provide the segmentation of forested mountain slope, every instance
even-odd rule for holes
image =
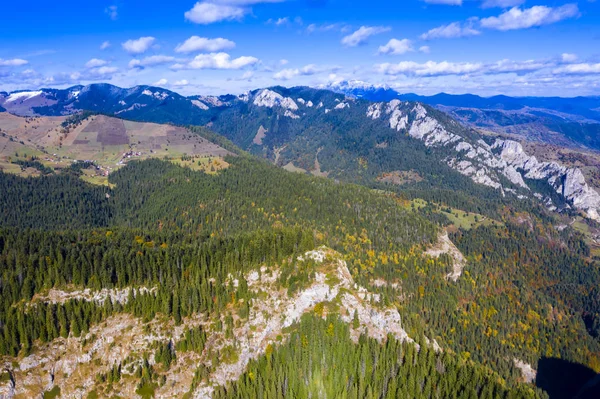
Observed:
[[[87,184],[69,169],[26,178],[0,173],[0,269],[2,394],[29,397],[43,393],[68,397],[270,397],[327,395],[334,397],[573,397],[600,368],[600,315],[598,251],[589,245],[595,207],[595,193],[575,167],[531,158],[518,142],[483,137],[439,111],[418,103],[353,100],[327,90],[275,88],[255,91],[241,97],[195,98],[197,112],[185,114],[203,127],[180,128],[148,124],[136,130],[135,123],[102,115],[78,114],[66,119],[79,140],[81,126],[124,124],[129,145],[143,146],[155,140],[153,132],[181,131],[182,150],[164,160],[127,158],[102,186]],[[200,141],[209,143],[227,168],[195,168],[184,151]],[[34,142],[40,117],[14,127],[6,141],[23,131]],[[585,376],[559,388],[546,382],[565,378],[556,363]],[[127,114],[129,118],[178,119],[166,104],[165,113]],[[170,98],[150,87],[137,94],[167,104]],[[102,87],[106,95],[129,96],[137,93]],[[241,152],[228,139],[267,161]],[[577,212],[589,219],[568,225]],[[22,146],[42,151],[25,137]],[[298,364],[293,376],[286,365],[290,360]],[[74,98],[86,100],[84,89]],[[290,173],[269,163],[299,172]]]
[[[223,135],[242,148],[263,156],[291,170],[305,170],[313,173],[374,186],[383,181],[414,183],[415,188],[458,189],[479,192],[478,197],[495,197],[490,192],[467,182],[464,175],[474,182],[498,190],[500,195],[542,202],[552,209],[584,211],[589,218],[599,220],[600,195],[586,180],[582,172],[576,168],[568,168],[556,163],[542,163],[523,151],[516,142],[500,140],[481,135],[475,131],[464,127],[443,113],[424,105],[396,100],[385,103],[349,98],[342,94],[303,87],[289,88],[278,87],[253,91],[239,96],[195,96],[187,98],[168,90],[145,86],[123,89],[104,83],[63,90],[45,90],[7,94],[2,101],[9,111],[22,114],[63,115],[84,109],[136,120],[183,125],[204,125]],[[542,182],[548,185],[528,184],[528,179]]]
[[[527,362],[535,368],[539,359],[556,357],[598,368],[598,264],[589,259],[589,248],[570,228],[558,233],[546,220],[509,206],[492,224],[480,214],[472,225],[458,229],[453,217],[458,210],[317,177],[291,173],[244,155],[225,158],[230,166],[213,175],[157,160],[134,161],[109,176],[111,187],[92,186],[61,174],[28,179],[0,174],[3,186],[12,188],[2,200],[0,240],[2,323],[0,342],[5,370],[2,390],[25,398],[45,391],[60,395],[231,397],[295,395],[302,398],[320,391],[332,395],[436,397],[543,397],[520,368]],[[455,266],[451,256],[430,257],[424,252],[435,244],[444,226],[467,263],[456,281],[447,278]],[[334,374],[326,363],[316,368],[307,366],[324,351],[330,351],[332,362],[342,353],[348,355]],[[303,372],[289,374],[287,363],[292,359]],[[23,214],[23,199],[37,205]],[[60,192],[65,194],[36,200],[47,192]],[[63,215],[73,215],[79,223],[73,226]]]

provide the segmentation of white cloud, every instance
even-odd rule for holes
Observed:
[[[248,10],[242,7],[223,4],[218,4],[203,2],[197,2],[192,9],[184,13],[185,18],[190,21],[199,24],[209,24],[221,21],[229,20],[241,20]]]
[[[142,67],[140,68],[151,66],[163,64],[171,62],[175,60],[175,58],[171,56],[161,55],[154,55],[152,56],[146,57],[140,60],[138,59],[134,59],[129,62],[129,68],[135,68]]]
[[[262,3],[278,3],[286,0],[206,0],[196,2],[193,8],[184,13],[185,19],[198,24],[209,24],[222,21],[241,20],[244,16],[252,11],[250,6]]]
[[[281,59],[279,62],[280,65],[283,66],[289,63],[290,62],[286,59]]]
[[[428,40],[442,38],[457,38],[464,37],[475,36],[480,34],[480,32],[472,27],[470,22],[466,25],[462,25],[458,22],[454,22],[447,25],[443,25],[439,27],[432,29],[425,33],[419,37],[423,40]]]
[[[600,63],[593,64],[587,63],[580,63],[576,64],[572,64],[561,67],[553,70],[553,74],[581,75],[600,74]]]
[[[108,62],[104,60],[95,58],[91,59],[85,64],[86,69],[87,68],[94,68],[104,66],[108,64]]]
[[[110,6],[105,8],[104,12],[109,16],[111,20],[116,20],[118,17],[118,8],[116,5],[112,5]]]
[[[380,46],[378,51],[380,55],[381,54],[401,55],[410,52],[414,51],[411,40],[405,39],[400,40],[393,38],[384,46]]]
[[[402,74],[412,76],[437,76],[461,74],[472,73],[481,71],[484,65],[480,63],[456,63],[444,61],[440,62],[429,61],[421,64],[411,61],[404,61],[397,64],[393,64],[387,63],[376,65],[376,70],[381,73],[388,75],[398,75]]]
[[[496,75],[512,73],[518,75],[522,75],[546,69],[556,65],[554,62],[533,60],[519,61],[504,59],[499,61],[485,64],[483,63],[461,62],[458,63],[445,61],[441,62],[430,61],[423,63],[418,63],[411,61],[407,61],[396,64],[387,63],[375,65],[376,71],[390,76],[401,75],[420,77],[430,77],[452,75]]]
[[[284,69],[274,74],[273,78],[277,80],[289,80],[299,76],[311,76],[319,73],[337,70],[340,67],[322,66],[318,66],[314,64],[309,64],[301,68],[294,68]]]
[[[482,8],[509,8],[521,5],[526,1],[524,0],[484,0],[482,4]]]
[[[187,64],[176,64],[171,67],[173,69],[224,69],[226,70],[241,69],[245,67],[253,65],[259,62],[258,58],[247,56],[243,56],[233,59],[231,59],[230,55],[223,52],[218,53],[200,54]]]
[[[377,26],[361,26],[360,28],[351,34],[344,37],[341,42],[344,46],[353,47],[366,43],[367,39],[371,36],[389,31],[390,29],[389,27]]]
[[[462,5],[462,0],[422,0],[425,2],[429,4],[433,4],[452,5]]]
[[[109,48],[111,45],[112,44],[108,41],[104,41],[100,46],[100,50],[104,50]]]
[[[561,62],[564,63],[575,63],[578,59],[577,55],[575,54],[567,53],[563,53],[561,56]]]
[[[168,84],[168,80],[163,78],[153,84],[153,86],[159,86],[163,87],[167,85]]]
[[[234,42],[227,39],[221,38],[216,38],[212,39],[196,36],[190,36],[183,44],[179,44],[175,49],[176,52],[181,53],[199,52],[203,51],[214,52],[231,49],[237,45]]]
[[[306,33],[310,34],[316,32],[321,32],[338,31],[344,33],[349,31],[351,29],[348,25],[340,23],[326,24],[318,25],[313,23],[306,26]]]
[[[93,68],[88,71],[88,72],[91,77],[98,77],[102,78],[107,76],[113,74],[118,71],[118,68],[114,67],[102,66],[103,67]]]
[[[131,54],[140,54],[146,52],[152,45],[156,39],[153,37],[148,36],[146,37],[141,37],[138,39],[131,39],[121,44],[124,50]]]
[[[28,64],[27,60],[17,58],[13,59],[1,59],[0,57],[0,66],[22,66]]]
[[[419,51],[423,53],[428,54],[430,53],[430,47],[428,46],[421,46],[419,49]]]
[[[515,61],[504,59],[492,64],[486,65],[484,72],[488,74],[497,73],[514,73],[521,74],[536,71],[548,67],[548,63],[541,61],[530,60],[524,61]]]
[[[481,26],[485,28],[503,31],[529,28],[551,24],[558,22],[562,20],[577,17],[579,16],[579,10],[577,4],[567,4],[559,7],[535,6],[522,10],[517,7],[511,9],[496,17],[483,18],[480,22]]]
[[[173,83],[173,86],[180,87],[186,86],[190,84],[189,83],[186,79],[182,79],[182,80],[177,81]]]
[[[286,25],[290,23],[290,19],[287,17],[282,17],[284,18],[272,19],[267,20],[267,24],[273,24],[277,26],[279,26]]]
[[[243,80],[247,80],[251,79],[254,75],[254,72],[250,71],[245,71],[241,78]]]

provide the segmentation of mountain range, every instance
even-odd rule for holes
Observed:
[[[463,123],[441,106],[395,98],[372,98],[330,89],[269,87],[234,96],[183,96],[159,87],[143,86],[126,89],[100,84],[59,90],[2,93],[0,120],[0,295],[0,362],[0,394],[9,397],[184,397],[188,398],[277,397],[277,392],[294,392],[295,397],[347,396],[354,397],[433,397],[487,397],[549,398],[594,397],[600,354],[600,247],[598,154],[593,151],[539,144]]]
[[[552,161],[539,161],[515,140],[487,135],[476,129],[459,123],[451,118],[456,109],[449,113],[441,112],[439,103],[435,108],[414,100],[416,96],[406,95],[411,101],[394,99],[384,103],[365,98],[391,94],[390,88],[355,88],[339,86],[337,91],[304,87],[259,89],[239,95],[185,97],[161,88],[142,85],[125,90],[105,83],[59,90],[5,93],[0,102],[8,111],[18,115],[66,115],[85,110],[139,121],[204,126],[232,141],[235,145],[287,168],[378,187],[398,186],[394,181],[422,190],[430,188],[479,192],[478,198],[510,197],[523,201],[540,201],[552,210],[582,211],[591,219],[600,221],[600,195],[590,184],[582,170]],[[562,99],[517,99],[506,97],[484,99],[479,97],[439,95],[426,99],[430,102],[445,100],[447,104],[475,104],[516,109],[526,104],[541,103],[556,107],[567,102]],[[577,100],[592,107],[595,100],[590,98]]]
[[[401,93],[387,86],[376,86],[354,81],[342,81],[323,86],[325,88],[351,96],[376,101],[388,101],[395,99],[406,101],[416,101],[434,106],[448,113],[464,124],[489,131],[511,135],[515,138],[573,147],[600,149],[600,96],[567,98],[557,97],[511,97],[503,95],[484,97],[470,94],[456,95],[442,93],[430,96],[426,96],[409,93]]]

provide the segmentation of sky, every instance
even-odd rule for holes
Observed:
[[[289,87],[299,85],[318,86],[350,81],[354,84],[386,85],[399,91],[428,95],[444,92],[453,94],[470,93],[486,96],[501,94],[519,96],[557,96],[600,95],[600,0],[560,1],[522,0],[116,0],[6,1],[0,15],[0,91],[28,90],[46,87],[59,88],[103,82],[125,87],[152,85],[166,88],[185,95],[239,93],[258,88],[280,85]]]

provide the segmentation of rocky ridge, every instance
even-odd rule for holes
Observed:
[[[475,140],[451,132],[445,124],[440,123],[438,119],[430,115],[428,110],[421,104],[393,100],[387,103],[383,102],[371,104],[366,113],[367,118],[375,119],[387,119],[390,128],[399,131],[404,131],[412,137],[421,141],[428,147],[445,147],[453,150],[454,154],[449,156],[445,160],[449,166],[478,183],[500,190],[503,195],[511,194],[520,199],[535,197],[541,200],[549,208],[553,210],[558,209],[550,198],[531,189],[524,179],[540,180],[545,182],[567,202],[568,206],[585,213],[588,218],[600,221],[600,196],[597,191],[588,185],[582,172],[577,168],[567,168],[555,162],[539,162],[535,157],[527,154],[520,143],[512,140],[496,139],[490,145],[481,139]]]
[[[0,383],[0,397],[37,397],[57,386],[63,398],[85,398],[93,391],[101,392],[96,375],[109,372],[115,364],[121,364],[124,378],[112,384],[112,394],[124,397],[137,397],[135,378],[130,378],[142,364],[142,354],[147,353],[150,365],[156,365],[154,356],[159,343],[170,342],[174,345],[183,338],[187,330],[199,327],[208,335],[202,353],[178,351],[175,362],[164,373],[165,382],[156,388],[155,397],[171,398],[180,397],[190,390],[195,371],[200,364],[210,368],[210,375],[199,383],[191,393],[193,398],[210,398],[214,389],[240,377],[250,361],[263,355],[266,351],[286,341],[294,325],[307,313],[319,315],[336,314],[349,325],[352,339],[357,342],[362,333],[383,342],[391,335],[401,341],[412,343],[419,347],[403,328],[400,315],[395,308],[382,306],[378,295],[355,283],[341,255],[326,247],[320,247],[298,257],[297,264],[301,267],[314,265],[315,275],[294,293],[290,293],[281,281],[282,269],[262,267],[242,275],[230,275],[224,284],[238,285],[243,278],[254,295],[250,303],[250,311],[247,317],[241,318],[235,309],[240,307],[233,303],[221,315],[196,314],[175,325],[174,321],[161,315],[147,323],[128,314],[115,315],[96,325],[80,337],[59,338],[47,343],[38,343],[30,354],[19,358],[3,357],[2,368],[9,371],[12,379]],[[63,291],[55,289],[34,300],[57,303],[71,299],[81,299],[100,303],[109,298],[116,302],[125,303],[131,290]],[[212,365],[214,354],[233,349],[236,355],[229,361],[220,361],[218,365]],[[219,322],[225,326],[227,317],[233,317],[232,336],[216,326]],[[442,350],[436,341],[425,338],[425,342],[438,351]],[[152,294],[155,289],[137,288],[138,293]]]

